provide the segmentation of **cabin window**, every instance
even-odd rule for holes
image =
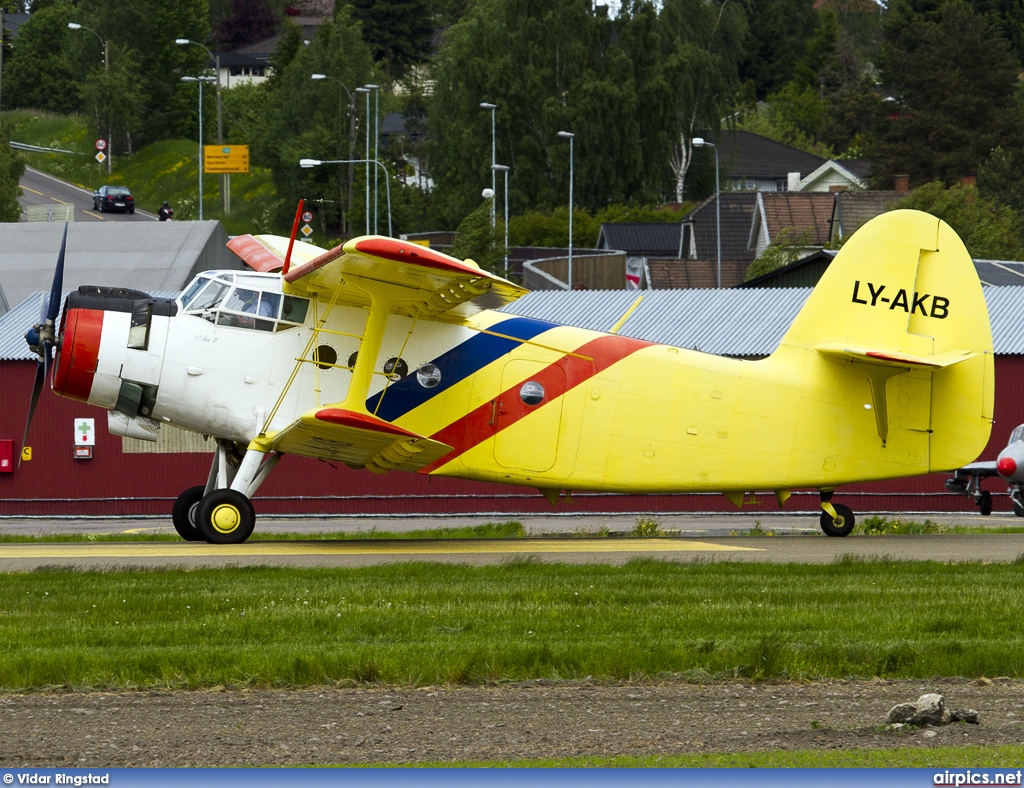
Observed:
[[[132,303],[131,321],[127,344],[128,349],[148,349],[148,345],[152,313],[152,302],[139,300]]]
[[[442,375],[440,370],[436,365],[428,363],[423,365],[415,371],[418,383],[425,388],[431,389],[437,387],[441,381]]]
[[[408,375],[408,363],[403,359],[394,357],[387,360],[383,367],[384,374],[392,378],[402,379]]]
[[[544,400],[545,392],[543,386],[539,383],[535,381],[528,381],[520,388],[520,396],[523,402],[528,405],[533,406],[540,404]]]

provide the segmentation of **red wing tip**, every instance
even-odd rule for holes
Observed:
[[[418,265],[446,268],[460,272],[481,275],[487,275],[482,271],[474,268],[457,259],[416,244],[385,238],[369,238],[358,241],[355,245],[356,251],[400,262],[408,262]]]
[[[389,434],[404,437],[419,438],[420,436],[396,426],[390,423],[371,415],[338,408],[326,408],[316,412],[315,419],[343,426]]]
[[[939,366],[923,360],[909,358],[897,355],[873,351],[869,351],[864,354],[868,357],[880,360],[922,366]]]

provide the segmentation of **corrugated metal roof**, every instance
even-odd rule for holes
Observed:
[[[33,360],[37,358],[29,348],[25,339],[25,333],[39,321],[43,296],[49,294],[35,292],[0,318],[0,361],[23,360]],[[161,291],[150,294],[159,298],[175,298],[180,291]],[[67,296],[69,291],[64,291],[61,300],[62,306]],[[60,325],[60,314],[56,323]]]
[[[550,291],[529,293],[500,311],[605,332],[624,314],[639,296],[643,296],[641,303],[619,331],[621,335],[722,355],[745,356],[764,356],[774,351],[813,288],[617,291]],[[984,287],[991,321],[995,352],[1001,355],[1024,354],[1024,287]]]

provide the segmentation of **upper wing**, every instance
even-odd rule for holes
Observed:
[[[406,289],[409,298],[397,298],[398,310],[415,317],[440,317],[446,314],[456,318],[464,318],[484,309],[493,309],[511,302],[528,292],[519,286],[481,269],[472,261],[461,261],[431,249],[407,242],[379,236],[366,236],[350,240],[345,244],[292,267],[284,278],[294,291],[328,294],[340,304],[369,305],[369,296],[357,286],[359,279],[373,280]]]
[[[286,428],[270,435],[262,443],[261,450],[304,455],[339,461],[380,473],[395,469],[415,471],[433,462],[451,451],[451,446],[413,433],[369,414],[356,412],[337,407],[327,406],[308,411]]]

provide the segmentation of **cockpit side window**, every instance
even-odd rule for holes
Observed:
[[[284,296],[281,317],[282,323],[290,323],[296,325],[302,325],[305,321],[309,304],[308,299],[291,296]],[[294,326],[288,325],[278,325],[278,331],[293,327]]]
[[[211,281],[207,287],[187,305],[186,311],[191,312],[210,310],[214,308],[220,303],[228,288],[228,284],[220,281]]]
[[[182,309],[188,310],[190,302],[205,286],[210,280],[205,277],[197,277],[190,285],[181,297]]]

